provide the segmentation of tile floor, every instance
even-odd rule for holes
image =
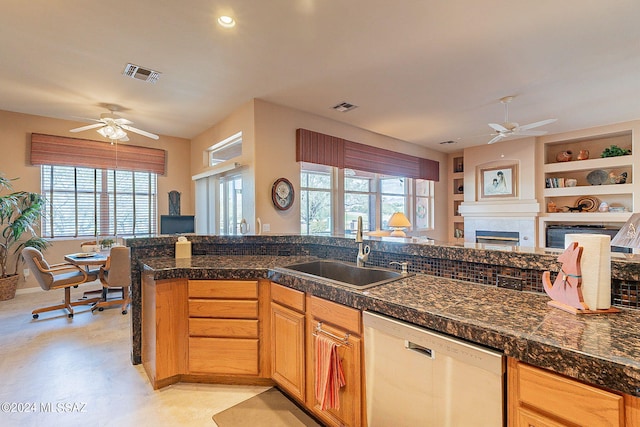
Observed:
[[[214,414],[245,400],[267,389],[262,387],[210,385],[181,383],[154,392],[141,365],[132,365],[130,361],[130,316],[121,314],[117,307],[92,314],[88,306],[77,306],[74,318],[70,320],[62,310],[41,314],[39,319],[32,320],[31,311],[37,307],[56,304],[63,296],[62,291],[36,292],[19,294],[12,300],[0,302],[0,426],[216,426],[212,419]],[[89,284],[73,291],[74,297],[79,297]]]

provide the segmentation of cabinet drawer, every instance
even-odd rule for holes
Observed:
[[[521,403],[543,411],[561,419],[580,425],[620,426],[624,418],[624,402],[622,396],[603,390],[518,362],[518,398]]]
[[[236,319],[241,318],[258,319],[258,301],[250,300],[220,300],[198,299],[189,299],[188,305],[189,315],[191,317],[231,318]]]
[[[361,311],[317,297],[311,296],[309,300],[310,313],[316,320],[339,326],[351,332],[361,335]]]
[[[305,312],[305,294],[303,292],[280,285],[276,283],[271,283],[271,300],[300,312]]]
[[[194,318],[189,318],[189,336],[217,337],[244,338],[258,338],[258,320],[236,319],[238,320],[226,319]]]
[[[205,338],[203,337],[189,337],[189,372],[194,373],[234,374],[257,375],[259,372],[258,363],[259,359],[258,340],[254,339]]]
[[[200,298],[245,299],[258,299],[258,285],[257,281],[240,281],[218,280],[190,280],[189,285],[189,298]]]

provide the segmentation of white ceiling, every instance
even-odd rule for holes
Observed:
[[[108,0],[4,0],[0,17],[0,109],[77,121],[82,117],[97,118],[108,103],[121,106],[120,115],[133,121],[135,127],[161,134],[191,139],[254,97],[333,119],[444,152],[486,143],[491,137],[488,122],[503,123],[504,113],[499,97],[517,95],[509,108],[510,120],[523,124],[555,117],[559,121],[543,128],[551,133],[640,119],[640,0],[276,0],[172,0]],[[163,74],[155,85],[121,75],[127,62],[158,70]],[[233,30],[224,30],[215,24],[220,13],[230,14],[239,22]],[[349,113],[338,113],[329,107],[344,101],[360,106]],[[440,145],[445,140],[456,140],[458,144]]]

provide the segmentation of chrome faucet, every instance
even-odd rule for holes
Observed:
[[[404,274],[408,274],[408,265],[409,263],[405,261],[406,262],[399,262],[393,261],[389,263],[391,264],[389,265],[400,265],[401,267],[401,273]]]
[[[368,257],[370,252],[370,247],[363,244],[362,216],[359,216],[357,222],[357,227],[355,241],[358,245],[358,251],[356,263],[358,267],[364,267],[365,263],[368,261]]]

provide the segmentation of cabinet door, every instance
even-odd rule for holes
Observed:
[[[271,375],[274,381],[294,397],[303,402],[305,401],[305,361],[304,352],[305,318],[304,314],[294,311],[272,301],[271,306]]]
[[[316,343],[314,333],[315,327],[319,320],[311,315],[312,319],[307,328],[307,399],[308,405],[317,416],[326,424],[332,426],[362,426],[362,406],[361,401],[362,397],[361,352],[361,339],[353,334],[349,335],[348,344],[340,344],[337,350],[341,360],[346,384],[340,389],[339,396],[340,408],[322,410],[319,403],[315,397],[316,369]],[[346,337],[347,330],[323,324],[322,329],[338,337]]]
[[[598,426],[623,426],[625,421],[625,403],[622,395],[598,388],[510,358],[508,363],[509,389],[508,403],[510,412],[519,425],[548,426],[565,425]],[[526,418],[535,416],[539,418],[532,418],[533,422]],[[523,407],[532,411],[523,411]],[[545,414],[543,418],[537,414]]]

